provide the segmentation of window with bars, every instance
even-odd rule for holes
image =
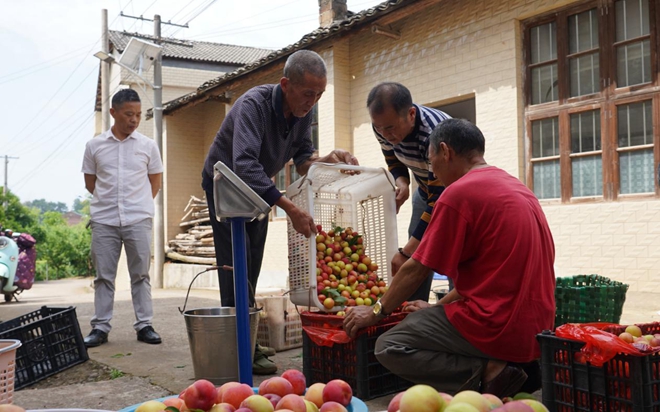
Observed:
[[[289,185],[297,180],[301,176],[298,174],[292,159],[285,166],[273,179],[277,188],[280,192],[284,193]],[[318,142],[319,138],[318,127],[318,103],[312,109],[311,139],[314,147],[318,154]],[[276,206],[273,206],[271,215],[271,219],[277,219],[286,218],[286,214],[283,210]]]
[[[613,200],[620,196],[636,194],[658,195],[657,167],[660,156],[658,137],[660,98],[657,72],[660,0],[618,0],[587,2],[527,21],[524,25],[526,75],[525,88],[526,105],[525,110],[527,145],[527,183],[539,199],[556,199],[564,202],[605,199]]]

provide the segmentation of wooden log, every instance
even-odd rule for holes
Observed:
[[[180,227],[184,227],[194,225],[196,225],[200,223],[208,222],[210,220],[207,216],[207,218],[196,219],[189,221],[185,222],[181,222],[179,225]]]
[[[172,260],[179,261],[187,263],[191,263],[211,265],[216,265],[217,260],[213,257],[206,257],[188,256],[180,254],[176,252],[168,252],[167,257]]]
[[[196,231],[196,233],[194,235],[195,238],[198,239],[210,237],[214,236],[213,235],[213,231],[211,230],[207,230],[205,231]]]

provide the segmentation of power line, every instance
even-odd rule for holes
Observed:
[[[0,76],[0,80],[1,79],[18,75],[16,78],[8,80],[11,81],[29,75],[38,71],[52,67],[54,65],[70,60],[70,58],[65,58],[66,57],[73,54],[71,58],[76,57],[83,54],[88,54],[85,52],[75,53],[87,48],[90,45],[86,45],[71,51],[67,53],[59,55],[60,56],[21,69],[14,72],[10,73]],[[43,68],[36,69],[37,67],[48,64],[48,66]],[[35,69],[37,70],[27,73],[25,72],[30,70]],[[96,45],[96,42],[92,43]],[[0,83],[1,84],[5,82]]]
[[[52,110],[49,115],[42,119],[40,123],[29,133],[24,137],[19,142],[15,140],[12,142],[20,143],[24,143],[25,139],[31,136],[47,121],[58,111],[56,110]],[[82,80],[72,91],[64,100],[65,101],[69,99],[85,82],[92,74],[98,70],[95,66]],[[47,106],[53,99],[61,89],[66,83],[66,81],[58,90],[49,100],[37,113],[33,118],[34,119],[38,118],[38,116]],[[26,126],[15,135],[20,136],[27,128],[33,124],[32,122],[27,122]]]
[[[92,113],[86,118],[50,153],[37,167],[32,170],[25,176],[17,182],[17,189],[22,188],[31,178],[35,176],[38,171],[47,165],[53,160],[58,157],[53,157],[58,151],[62,150],[68,146],[74,139],[70,138],[79,131],[83,127],[81,126],[86,126],[88,121],[94,116],[96,112],[92,110]],[[121,88],[121,85],[119,85],[109,94],[108,98]],[[115,76],[114,80],[119,76]]]
[[[210,0],[209,4],[203,5],[203,3],[195,9],[186,15],[183,20],[188,19],[185,24],[186,27],[188,27],[188,24],[193,20],[200,15],[218,0]],[[171,37],[181,29],[175,29],[169,36]],[[196,10],[200,9],[196,14],[192,15]],[[191,15],[193,16],[188,18]]]

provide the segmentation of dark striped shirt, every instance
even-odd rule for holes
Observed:
[[[239,97],[225,118],[209,150],[204,166],[202,187],[208,192],[213,192],[213,167],[218,160],[227,165],[230,169],[271,206],[282,196],[271,179],[293,158],[297,167],[312,156],[315,150],[311,141],[312,111],[302,118],[293,117],[288,123],[284,116],[282,100],[283,96],[280,86],[271,84],[254,87]]]
[[[429,136],[436,125],[451,117],[445,113],[436,109],[414,104],[416,111],[415,130],[397,145],[392,145],[374,129],[375,134],[379,142],[389,169],[395,179],[402,176],[410,179],[408,168],[412,171],[415,179],[418,184],[420,193],[427,203],[427,208],[413,233],[413,237],[420,240],[425,232],[431,217],[432,211],[436,201],[444,189],[433,174],[428,157]]]

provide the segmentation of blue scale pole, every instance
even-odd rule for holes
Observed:
[[[233,269],[236,318],[237,340],[239,375],[239,382],[253,386],[252,371],[252,354],[253,348],[251,343],[250,332],[249,306],[248,287],[245,229],[246,218],[230,218],[233,250]]]

